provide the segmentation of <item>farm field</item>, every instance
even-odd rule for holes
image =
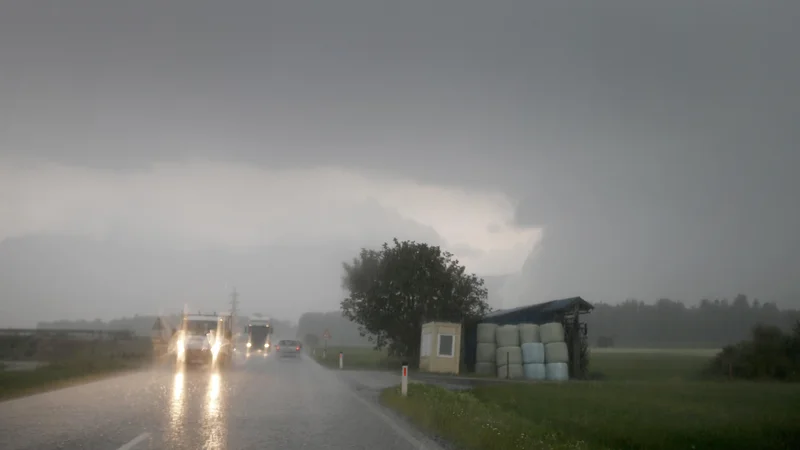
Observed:
[[[418,426],[442,437],[465,449],[647,449],[668,450],[677,449],[763,450],[800,448],[800,408],[800,386],[774,383],[704,382],[602,382],[508,384],[479,387],[467,392],[452,392],[435,386],[410,384],[408,397],[401,397],[396,387],[382,392],[381,401],[407,417]]]
[[[339,352],[343,352],[344,356],[344,368],[347,370],[388,370],[399,369],[401,366],[401,360],[389,357],[386,351],[377,351],[370,347],[347,347],[331,346],[327,348],[327,358],[323,358],[323,350],[321,347],[309,351],[314,359],[323,366],[334,368],[339,368]]]
[[[717,349],[614,349],[592,349],[590,359],[590,372],[595,379],[626,381],[689,380],[698,378],[702,369],[718,351]],[[338,355],[340,351],[344,353],[344,368],[352,370],[362,369],[375,370],[392,370],[399,369],[401,362],[398,358],[390,358],[385,351],[377,351],[368,347],[332,347],[328,348],[326,360],[322,358],[322,349],[318,348],[313,356],[323,366],[338,368]]]
[[[800,448],[800,407],[800,385],[795,384],[716,381],[703,380],[701,371],[718,350],[714,349],[615,349],[592,349],[590,369],[596,380],[565,383],[521,383],[481,386],[465,392],[452,392],[436,386],[411,384],[409,397],[402,398],[395,387],[388,389],[380,396],[383,403],[408,417],[419,426],[443,437],[465,449],[547,448],[596,449],[775,449]],[[338,350],[345,353],[345,368],[381,369],[398,364],[383,353],[367,348],[329,348],[327,366],[338,367]]]
[[[63,339],[43,339],[36,337],[11,337],[5,336],[0,339],[0,400],[17,397],[59,388],[78,383],[87,382],[128,370],[137,369],[150,362],[152,357],[152,345],[149,340],[113,341],[87,341]]]

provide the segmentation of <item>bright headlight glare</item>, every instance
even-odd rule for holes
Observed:
[[[252,344],[249,342],[248,341],[246,345],[249,349],[250,348]]]

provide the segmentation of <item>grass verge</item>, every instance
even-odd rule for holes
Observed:
[[[93,381],[126,371],[143,367],[144,363],[143,359],[106,358],[102,359],[75,360],[55,363],[29,371],[0,371],[0,400],[5,400],[57,389],[77,384]]]
[[[383,391],[380,398],[382,403],[407,417],[416,425],[427,431],[443,438],[461,448],[469,450],[546,449],[589,449],[586,443],[568,437],[546,427],[530,422],[519,416],[492,404],[483,402],[469,392],[453,392],[434,386],[414,383],[409,385],[408,397],[401,397],[398,388],[390,388]]]
[[[384,391],[381,397],[383,403],[407,416],[416,424],[449,440],[464,449],[551,449],[574,448],[603,449],[719,449],[732,450],[800,448],[800,408],[800,386],[774,383],[621,382],[575,382],[564,384],[545,383],[487,386],[464,392],[450,392],[434,386],[409,385],[409,397],[403,398],[395,387]]]
[[[344,358],[344,369],[361,370],[399,370],[401,366],[401,360],[398,358],[389,357],[387,352],[375,350],[368,347],[327,347],[327,357],[323,357],[323,348],[318,348],[310,351],[315,360],[322,365],[331,368],[339,368],[339,352],[343,352]]]

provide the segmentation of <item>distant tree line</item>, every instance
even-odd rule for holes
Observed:
[[[591,345],[626,347],[698,347],[719,348],[752,338],[750,333],[756,325],[773,326],[789,332],[800,317],[800,311],[793,309],[780,309],[772,303],[761,303],[758,299],[750,301],[746,295],[738,295],[731,302],[725,299],[703,300],[696,305],[688,306],[682,302],[666,299],[659,300],[651,305],[638,300],[628,300],[616,305],[594,303],[595,309],[585,316]],[[332,339],[327,343],[332,346],[374,346],[366,337],[360,335],[358,325],[344,316],[341,311],[327,312],[311,312],[303,314],[296,326],[286,321],[275,320],[276,337],[295,337],[304,341],[309,334],[321,344],[324,331],[329,330]],[[132,330],[139,336],[149,336],[156,317],[148,314],[105,321],[98,319],[90,320],[40,322],[37,327],[56,329]],[[161,317],[168,323],[177,326],[180,317],[174,315]],[[241,317],[238,323],[245,324],[247,318]]]
[[[328,342],[329,346],[359,347],[372,345],[367,338],[360,335],[358,327],[355,323],[344,317],[341,311],[333,311],[331,312],[309,312],[302,315],[298,321],[297,334],[297,338],[303,340],[306,345],[310,347],[314,347],[323,345],[323,335],[326,329],[330,332],[331,338]]]
[[[636,300],[628,300],[617,305],[595,304],[595,308],[586,318],[591,345],[626,347],[679,347],[688,346],[713,348],[734,344],[750,337],[752,328],[758,325],[773,326],[785,331],[791,330],[800,316],[800,311],[795,309],[781,310],[773,303],[761,303],[758,299],[750,301],[746,295],[740,294],[731,301],[724,299],[702,299],[697,306],[688,306],[682,302],[662,298],[653,305]]]
[[[146,337],[151,335],[152,328],[158,316],[154,315],[136,315],[132,317],[126,317],[105,321],[97,319],[91,321],[85,320],[60,320],[49,322],[42,321],[37,324],[37,328],[46,329],[72,329],[95,330],[130,330],[139,336]],[[296,333],[296,326],[290,322],[272,318],[272,324],[275,330],[275,336],[279,338],[293,338]],[[165,327],[177,327],[182,319],[179,315],[160,316]],[[248,317],[236,317],[237,329],[233,333],[242,333],[248,321]]]

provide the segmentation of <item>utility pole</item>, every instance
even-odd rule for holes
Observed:
[[[235,330],[234,326],[234,322],[238,311],[238,303],[239,303],[238,299],[239,295],[234,286],[232,294],[230,295],[231,299],[230,303],[231,307],[231,331]]]

